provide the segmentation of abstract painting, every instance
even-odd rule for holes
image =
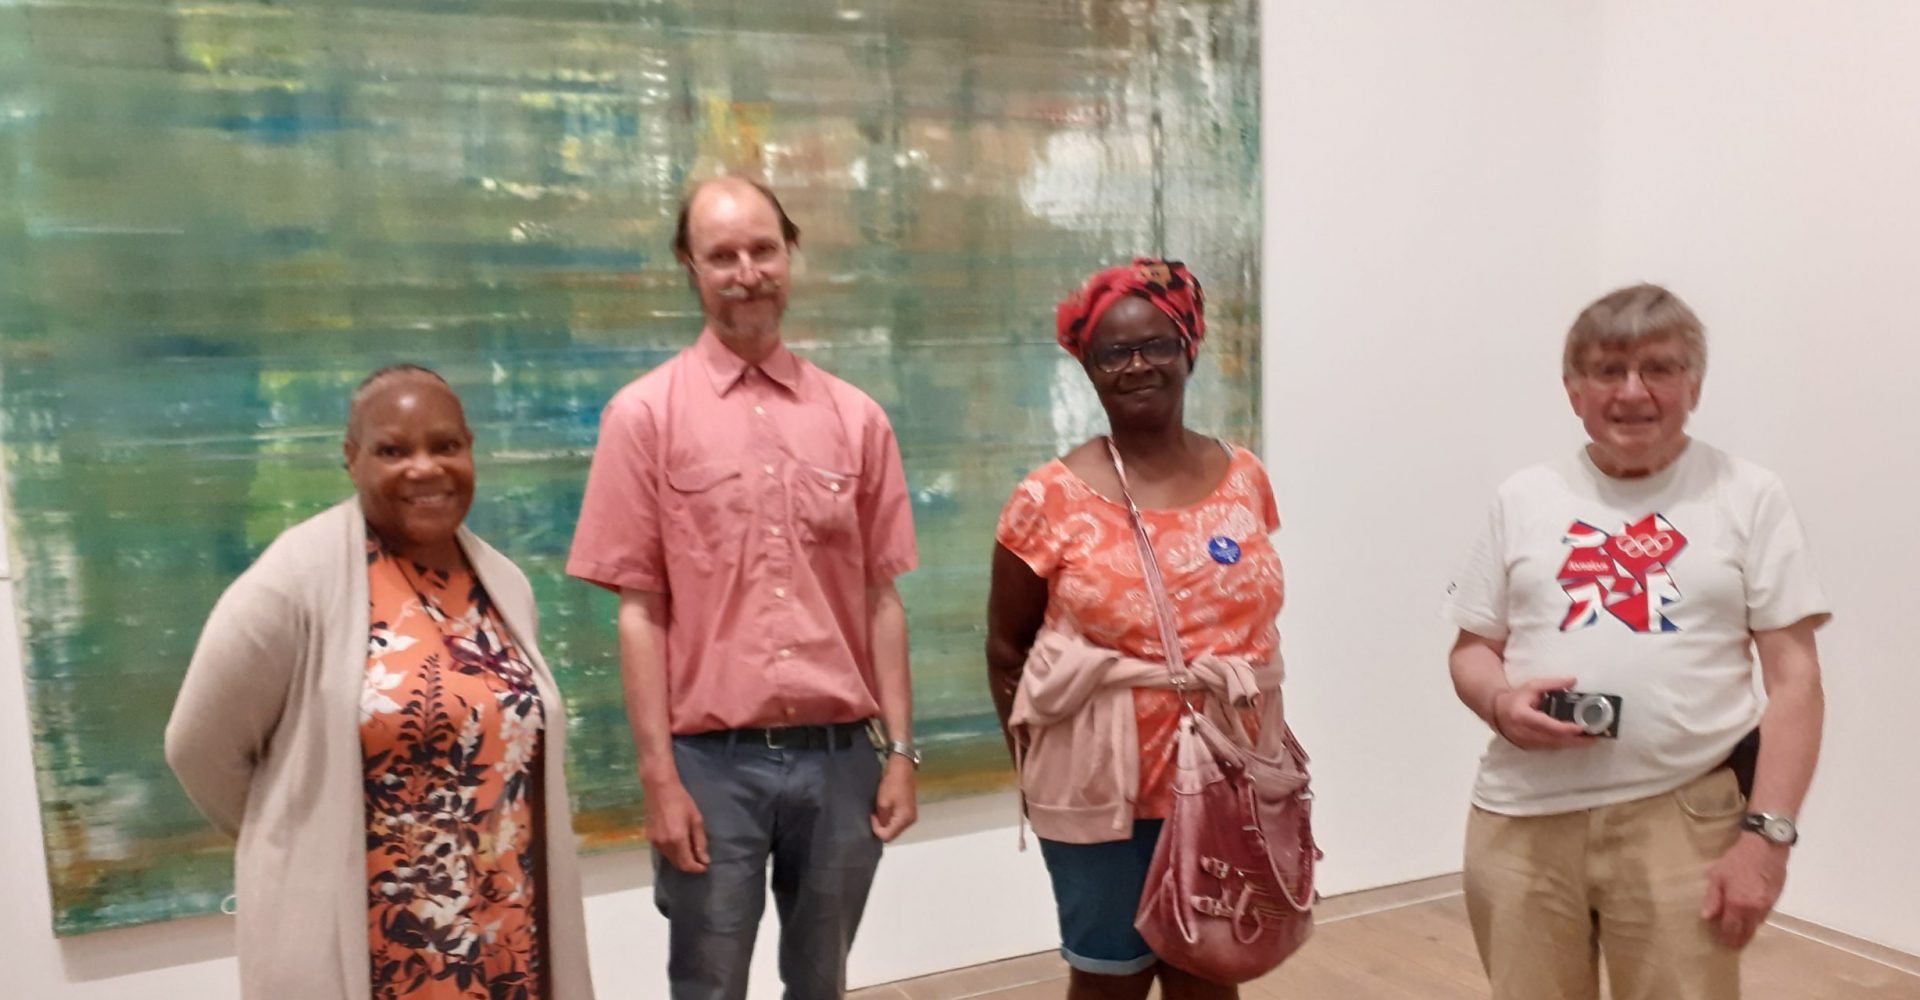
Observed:
[[[619,693],[610,596],[564,576],[563,565],[602,406],[617,388],[692,341],[699,309],[668,247],[677,203],[691,180],[726,172],[765,178],[804,231],[786,336],[797,351],[862,387],[885,407],[899,433],[923,560],[900,584],[910,615],[925,798],[955,797],[1006,785],[1009,770],[983,681],[985,575],[997,511],[1021,474],[1103,427],[1083,374],[1052,342],[1052,304],[1092,269],[1143,251],[1185,259],[1208,287],[1210,336],[1188,403],[1193,426],[1253,445],[1259,422],[1259,36],[1257,0],[333,0],[325,2],[0,1],[0,420],[24,680],[58,934],[213,912],[230,889],[228,845],[197,816],[164,765],[160,735],[201,624],[220,591],[284,528],[348,495],[339,448],[347,392],[371,368],[402,359],[438,367],[463,395],[478,438],[479,495],[469,522],[528,571],[542,608],[542,647],[569,696],[575,824],[591,850],[639,845],[644,814]]]

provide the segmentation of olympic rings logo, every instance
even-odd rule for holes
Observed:
[[[1665,556],[1676,548],[1672,532],[1664,531],[1634,536],[1616,536],[1613,540],[1614,546],[1621,554],[1635,558],[1646,558],[1653,559]]]

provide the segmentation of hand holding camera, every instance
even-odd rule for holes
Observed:
[[[1617,695],[1569,690],[1548,691],[1539,707],[1542,712],[1556,719],[1576,723],[1586,734],[1600,738],[1617,739],[1619,734],[1620,715],[1623,699]]]
[[[1572,677],[1528,679],[1496,693],[1490,706],[1489,721],[1501,736],[1522,749],[1533,750],[1592,745],[1597,736],[1591,733],[1579,722],[1555,717],[1542,709],[1551,693],[1565,694],[1575,686],[1576,679]],[[1614,713],[1610,721],[1617,735],[1618,698],[1613,703]]]

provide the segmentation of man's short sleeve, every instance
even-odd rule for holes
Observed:
[[[869,402],[871,412],[863,431],[862,474],[858,499],[858,514],[866,558],[865,574],[870,584],[888,581],[913,569],[917,564],[917,552],[910,499],[897,440],[884,412],[877,404]]]
[[[655,414],[649,405],[629,390],[616,395],[602,413],[601,425],[567,565],[567,574],[611,590],[631,589],[666,594],[667,589],[658,483],[662,457],[659,453]]]
[[[1497,497],[1490,506],[1481,528],[1471,545],[1466,558],[1447,588],[1445,611],[1449,620],[1462,630],[1490,640],[1503,641],[1509,636],[1507,556],[1505,550],[1504,505]]]
[[[1813,617],[1817,627],[1831,617],[1830,609],[1815,572],[1802,525],[1781,482],[1770,477],[1758,495],[1744,559],[1744,579],[1749,629],[1759,631],[1784,628]]]

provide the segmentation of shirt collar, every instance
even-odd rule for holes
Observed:
[[[757,367],[762,373],[791,392],[798,392],[800,373],[800,361],[783,344],[776,346],[772,354],[757,365],[751,365],[728,348],[709,330],[703,330],[694,346],[695,353],[702,361],[717,395],[725,396],[751,368]]]

